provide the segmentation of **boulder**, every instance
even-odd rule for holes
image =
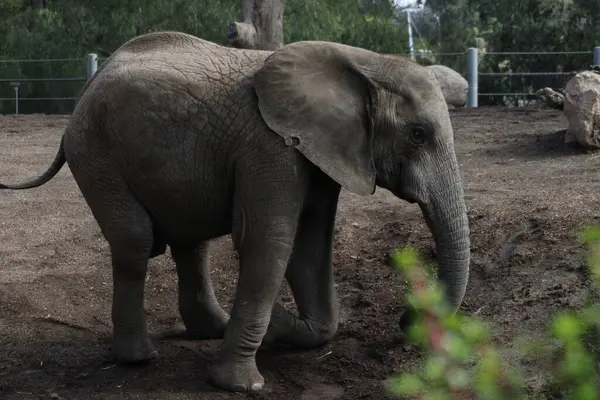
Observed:
[[[466,79],[456,71],[448,67],[441,65],[432,65],[425,67],[432,70],[438,78],[447,104],[457,107],[463,107],[467,101],[468,83]]]
[[[567,120],[567,130],[565,138],[566,143],[574,141],[585,147],[593,149],[600,149],[600,73],[593,71],[582,71],[571,78],[566,85],[565,90],[563,113]]]
[[[556,91],[548,87],[546,87],[537,91],[536,93],[540,100],[549,107],[558,110],[563,111],[564,107],[564,94]]]

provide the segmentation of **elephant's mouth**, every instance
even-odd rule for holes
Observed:
[[[411,204],[414,204],[418,202],[417,197],[407,191],[403,190],[392,190],[392,193],[399,198]]]
[[[410,195],[402,195],[401,198],[411,204],[413,204],[417,203],[417,202],[416,198]]]

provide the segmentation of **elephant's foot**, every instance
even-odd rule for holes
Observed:
[[[264,386],[265,380],[258,370],[254,357],[248,357],[243,359],[223,359],[217,358],[209,368],[209,378],[213,384],[222,389],[237,392],[260,391]]]
[[[269,345],[272,344],[283,344],[299,348],[308,349],[318,347],[331,340],[337,330],[337,322],[326,323],[313,320],[305,320],[298,317],[291,313],[278,303],[273,306],[270,323],[266,334],[262,343]]]
[[[115,334],[113,340],[113,356],[118,363],[128,364],[148,362],[158,357],[158,353],[155,349],[147,333],[142,334],[138,332],[134,333],[122,334]]]
[[[229,320],[229,315],[221,309],[217,311],[191,314],[183,318],[183,323],[178,323],[160,335],[159,338],[164,340],[171,339],[206,340],[223,339],[226,326]]]
[[[275,303],[272,310],[270,322],[266,333],[262,341],[262,345],[283,344],[291,344],[290,340],[294,335],[296,324],[298,318],[287,310],[280,303]]]

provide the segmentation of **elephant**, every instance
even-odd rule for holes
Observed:
[[[463,301],[469,275],[470,235],[462,183],[455,151],[452,125],[439,80],[434,73],[406,58],[393,57],[348,45],[317,40],[293,42],[275,51],[246,50],[227,47],[181,32],[165,31],[140,35],[127,41],[110,56],[83,88],[64,132],[55,159],[44,173],[23,183],[0,186],[12,190],[36,188],[50,181],[66,163],[109,247],[112,264],[112,350],[115,360],[122,363],[148,362],[158,355],[150,339],[143,307],[148,260],[171,250],[178,278],[178,306],[186,334],[197,339],[223,339],[209,367],[209,381],[227,391],[260,391],[266,383],[256,364],[256,351],[264,341],[312,349],[332,339],[338,328],[339,314],[332,267],[332,241],[339,196],[342,189],[361,196],[372,195],[378,186],[419,207],[436,245],[439,279],[454,313]],[[230,233],[239,259],[239,278],[230,316],[220,307],[213,290],[207,262],[207,242]],[[275,301],[284,278],[290,285],[298,311],[296,316]]]
[[[468,90],[468,82],[463,76],[454,70],[443,65],[433,64],[435,65],[429,65],[425,67],[433,72],[438,79],[448,107],[452,108],[465,106],[467,102]],[[394,54],[388,54],[386,55],[405,59],[405,57]]]
[[[446,101],[449,106],[462,107],[467,103],[468,87],[468,82],[463,76],[451,68],[441,65],[430,65],[426,67],[434,72],[439,79]]]

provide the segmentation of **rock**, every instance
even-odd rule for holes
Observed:
[[[585,147],[593,149],[600,149],[600,74],[593,71],[582,71],[569,80],[565,88],[564,104],[563,113],[567,120],[567,131],[565,137],[565,144],[574,141]]]
[[[426,67],[434,72],[438,78],[447,104],[457,107],[462,107],[467,103],[468,82],[462,75],[450,68],[442,65],[431,65]]]
[[[564,107],[564,95],[548,87],[539,90],[535,93],[540,99],[544,103],[549,107],[555,109],[563,111]]]

